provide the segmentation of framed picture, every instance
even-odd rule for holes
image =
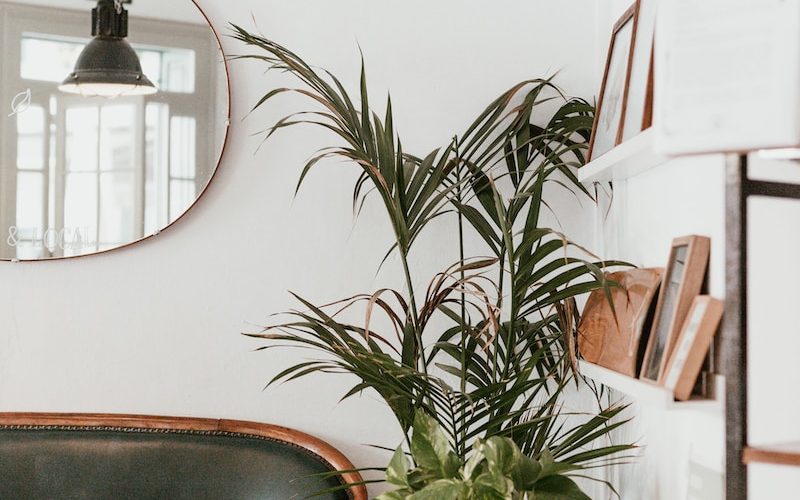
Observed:
[[[620,142],[621,136],[623,119],[625,112],[625,99],[626,88],[629,78],[631,51],[634,41],[634,27],[637,8],[637,4],[633,4],[616,23],[613,30],[597,107],[588,154],[588,162],[607,152]]]
[[[667,156],[706,153],[729,152],[741,153],[756,150],[800,147],[800,113],[787,112],[787,103],[800,103],[800,46],[798,24],[800,17],[800,1],[766,0],[735,2],[727,0],[671,1],[660,1],[658,19],[658,40],[655,57],[657,68],[655,75],[654,148]],[[751,32],[754,26],[765,27]]]
[[[651,330],[643,360],[640,378],[656,383],[661,383],[663,373],[677,337],[695,298],[700,294],[708,263],[710,248],[710,239],[700,236],[689,236],[674,239],[660,292]]]
[[[688,400],[702,367],[705,358],[722,317],[724,307],[722,302],[707,296],[700,296],[695,298],[690,311],[677,340],[675,348],[665,371],[663,386],[673,391],[676,399],[683,401]]]
[[[610,289],[610,300],[603,288],[593,291],[589,296],[578,327],[578,345],[581,356],[589,362],[635,378],[639,372],[639,362],[644,350],[640,348],[642,343],[645,321],[657,295],[664,269],[654,268],[652,269],[632,269],[608,274],[607,279],[620,285]]]
[[[624,98],[624,113],[621,126],[621,143],[635,136],[652,125],[653,104],[654,54],[654,40],[658,0],[638,0],[634,25],[633,44],[630,56],[630,70]]]

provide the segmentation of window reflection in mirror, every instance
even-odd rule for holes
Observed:
[[[112,99],[66,94],[56,88],[72,70],[78,56],[90,39],[91,3],[83,0],[52,0],[52,7],[42,7],[46,0],[0,4],[0,13],[6,16],[0,65],[3,76],[0,92],[6,110],[14,100],[15,108],[0,115],[0,224],[0,259],[32,260],[83,255],[120,247],[161,231],[190,208],[214,174],[227,127],[227,86],[223,57],[210,26],[191,0],[174,0],[166,10],[153,0],[135,0],[129,6],[129,41],[139,57],[144,74],[158,87],[158,93],[148,96],[124,96]],[[158,19],[160,10],[169,11],[169,19]]]

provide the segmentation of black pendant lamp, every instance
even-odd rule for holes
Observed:
[[[87,96],[116,97],[126,95],[147,95],[157,93],[157,88],[143,73],[139,59],[132,47],[125,39],[128,34],[128,12],[123,8],[121,0],[98,0],[97,5],[92,11],[92,34],[94,38],[83,50],[77,60],[74,70],[59,87],[60,91]]]

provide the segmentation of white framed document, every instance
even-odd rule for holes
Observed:
[[[777,0],[672,0],[660,3],[656,30],[654,107],[655,147],[657,153],[671,155],[723,152],[745,152],[754,150],[800,146],[800,2]]]

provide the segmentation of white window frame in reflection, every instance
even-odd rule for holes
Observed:
[[[181,203],[179,211],[170,195],[174,182],[194,181],[194,196],[201,192],[216,167],[219,141],[206,139],[219,138],[224,124],[216,120],[219,86],[216,78],[204,78],[200,75],[216,74],[219,58],[205,57],[206,53],[219,55],[218,48],[209,37],[210,27],[137,18],[129,39],[136,50],[150,53],[143,61],[160,51],[163,57],[159,95],[136,98],[135,136],[140,139],[134,143],[134,227],[122,232],[132,235],[130,241],[103,241],[100,234],[100,197],[98,192],[98,219],[93,228],[64,228],[65,196],[65,147],[64,112],[77,98],[56,91],[59,82],[24,79],[21,74],[21,41],[24,36],[57,41],[88,41],[86,30],[86,12],[16,5],[0,4],[0,18],[5,17],[0,41],[2,45],[0,99],[7,103],[21,89],[31,89],[31,106],[45,109],[44,137],[41,152],[45,168],[41,171],[44,206],[40,207],[43,218],[39,232],[21,229],[18,234],[31,235],[13,247],[0,244],[0,258],[27,259],[60,257],[92,253],[131,243],[159,231],[180,216],[191,203]],[[23,169],[17,169],[17,133],[14,119],[0,121],[0,227],[8,228],[16,226],[16,204],[17,176]],[[196,129],[194,145],[195,176],[191,177],[172,175],[170,147],[170,125],[173,118],[189,118]],[[194,81],[169,82],[168,59],[181,57],[180,50],[193,53]],[[71,234],[80,231],[82,248],[78,249],[66,242],[53,245],[42,244],[42,234]],[[148,126],[153,127],[145,118],[149,106],[159,106],[160,123],[157,138],[148,140]],[[102,173],[98,171],[96,184],[99,192]]]

